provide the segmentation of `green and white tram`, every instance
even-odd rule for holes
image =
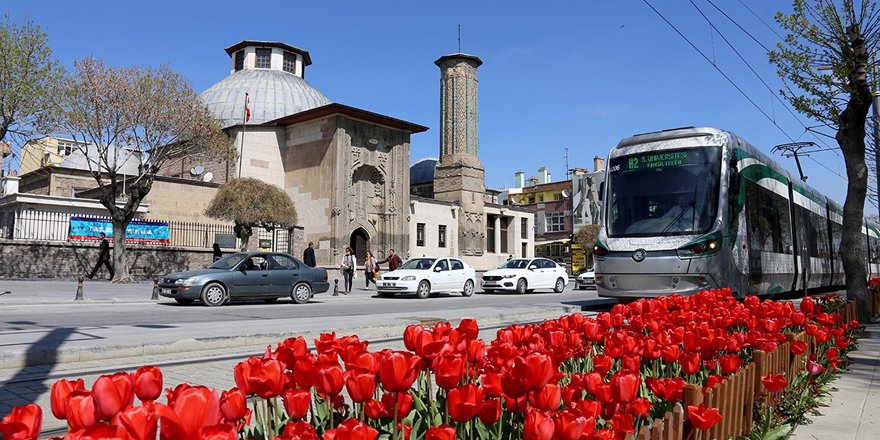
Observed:
[[[839,253],[842,228],[842,208],[791,174],[734,133],[718,129],[689,127],[637,135],[623,140],[609,153],[603,197],[603,214],[594,252],[598,295],[606,297],[650,297],[676,293],[685,295],[712,288],[729,287],[738,295],[766,295],[794,291],[821,291],[842,288],[845,280]],[[868,248],[867,267],[870,275],[880,274],[880,226],[866,221],[862,232]]]

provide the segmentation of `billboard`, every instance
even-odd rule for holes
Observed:
[[[126,243],[155,244],[169,244],[170,239],[168,223],[164,222],[133,219],[126,228]],[[109,238],[113,238],[113,227],[110,219],[71,216],[69,226],[69,239],[79,241],[99,241],[99,234],[103,232]]]
[[[605,174],[603,170],[598,172],[590,173],[572,176],[574,233],[582,226],[589,224],[598,224],[600,217],[601,203],[599,199],[599,189],[600,185],[605,179]]]

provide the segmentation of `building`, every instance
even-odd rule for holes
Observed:
[[[460,53],[441,57],[434,63],[441,69],[440,158],[426,158],[415,163],[411,169],[410,233],[411,237],[409,256],[432,255],[458,255],[479,271],[495,268],[512,255],[516,257],[530,257],[534,255],[534,215],[526,209],[498,204],[499,191],[485,189],[484,171],[479,155],[478,81],[477,69],[483,62],[477,57]]]

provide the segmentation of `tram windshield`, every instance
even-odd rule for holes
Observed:
[[[615,158],[611,159],[608,169],[608,191],[606,221],[608,235],[612,237],[666,236],[700,234],[708,232],[716,216],[719,195],[721,147],[702,147],[676,150],[653,151]]]

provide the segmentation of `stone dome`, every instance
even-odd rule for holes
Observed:
[[[279,70],[255,69],[244,69],[233,73],[199,95],[223,128],[243,123],[245,103],[245,92],[249,95],[249,105],[251,116],[248,124],[260,124],[286,116],[326,105],[332,103],[324,95],[299,76]]]
[[[440,160],[435,157],[427,157],[429,158],[424,158],[418,161],[410,167],[410,184],[412,185],[433,182],[435,175],[435,169]]]

